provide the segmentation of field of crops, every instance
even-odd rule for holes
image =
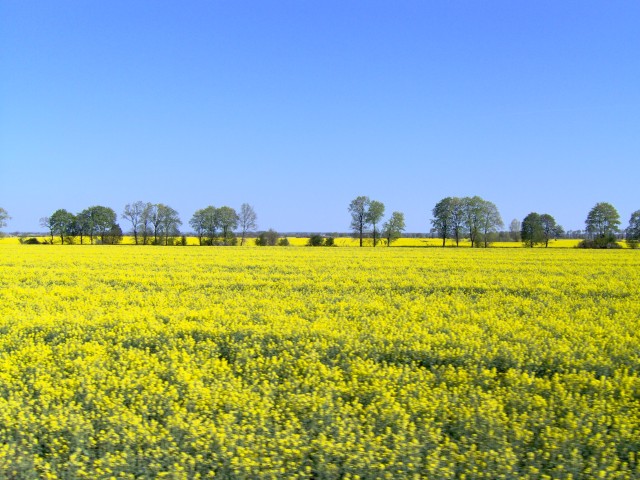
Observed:
[[[0,249],[0,478],[365,478],[502,479],[580,478],[640,479],[640,251],[602,251],[569,249],[295,248],[49,246],[1,244]]]

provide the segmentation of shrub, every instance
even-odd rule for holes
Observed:
[[[324,240],[322,236],[315,234],[317,235],[312,235],[309,239],[307,243],[307,246],[313,246],[311,247],[321,246],[324,244]]]

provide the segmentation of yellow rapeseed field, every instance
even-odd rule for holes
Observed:
[[[0,243],[0,478],[292,478],[307,479],[368,478],[493,479],[638,479],[640,472],[640,251],[603,251],[568,249],[302,248],[170,247],[25,245]]]

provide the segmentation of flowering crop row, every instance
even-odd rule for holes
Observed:
[[[597,478],[630,479],[640,477],[640,257],[635,251],[375,248],[297,249],[163,248],[0,245],[0,478],[488,478]]]

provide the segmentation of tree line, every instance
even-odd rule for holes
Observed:
[[[472,247],[488,247],[505,225],[495,204],[478,196],[468,197],[447,197],[436,203],[431,212],[432,231],[441,239],[443,248],[448,240],[454,240],[457,247],[462,239],[469,239]],[[82,245],[87,238],[89,243],[114,244],[121,242],[124,232],[117,222],[118,216],[112,208],[103,206],[91,206],[76,214],[61,208],[40,220],[40,225],[48,231],[52,244],[56,236],[62,244],[74,243],[77,237]],[[228,206],[216,207],[210,206],[197,210],[188,222],[200,245],[244,245],[248,234],[258,229],[257,216],[253,207],[245,202],[238,211]],[[181,220],[177,211],[166,204],[137,201],[125,206],[121,216],[130,226],[130,233],[136,245],[163,245],[186,244],[186,238],[180,233]],[[385,222],[385,204],[365,196],[358,196],[347,206],[351,217],[350,227],[360,246],[385,244],[389,246],[405,232],[404,213],[395,210]],[[585,221],[585,238],[578,246],[586,248],[617,248],[618,235],[624,234],[627,244],[634,249],[640,246],[640,210],[633,212],[627,227],[623,232],[618,211],[609,203],[599,202],[590,210]],[[550,240],[561,237],[564,231],[551,214],[531,212],[521,220],[513,219],[509,227],[511,239],[531,248],[538,245],[548,246]],[[288,241],[270,229],[258,234],[255,243],[260,246],[288,245]],[[308,244],[312,246],[334,246],[333,238],[312,234]],[[11,218],[6,210],[0,207],[0,228],[5,227]]]

